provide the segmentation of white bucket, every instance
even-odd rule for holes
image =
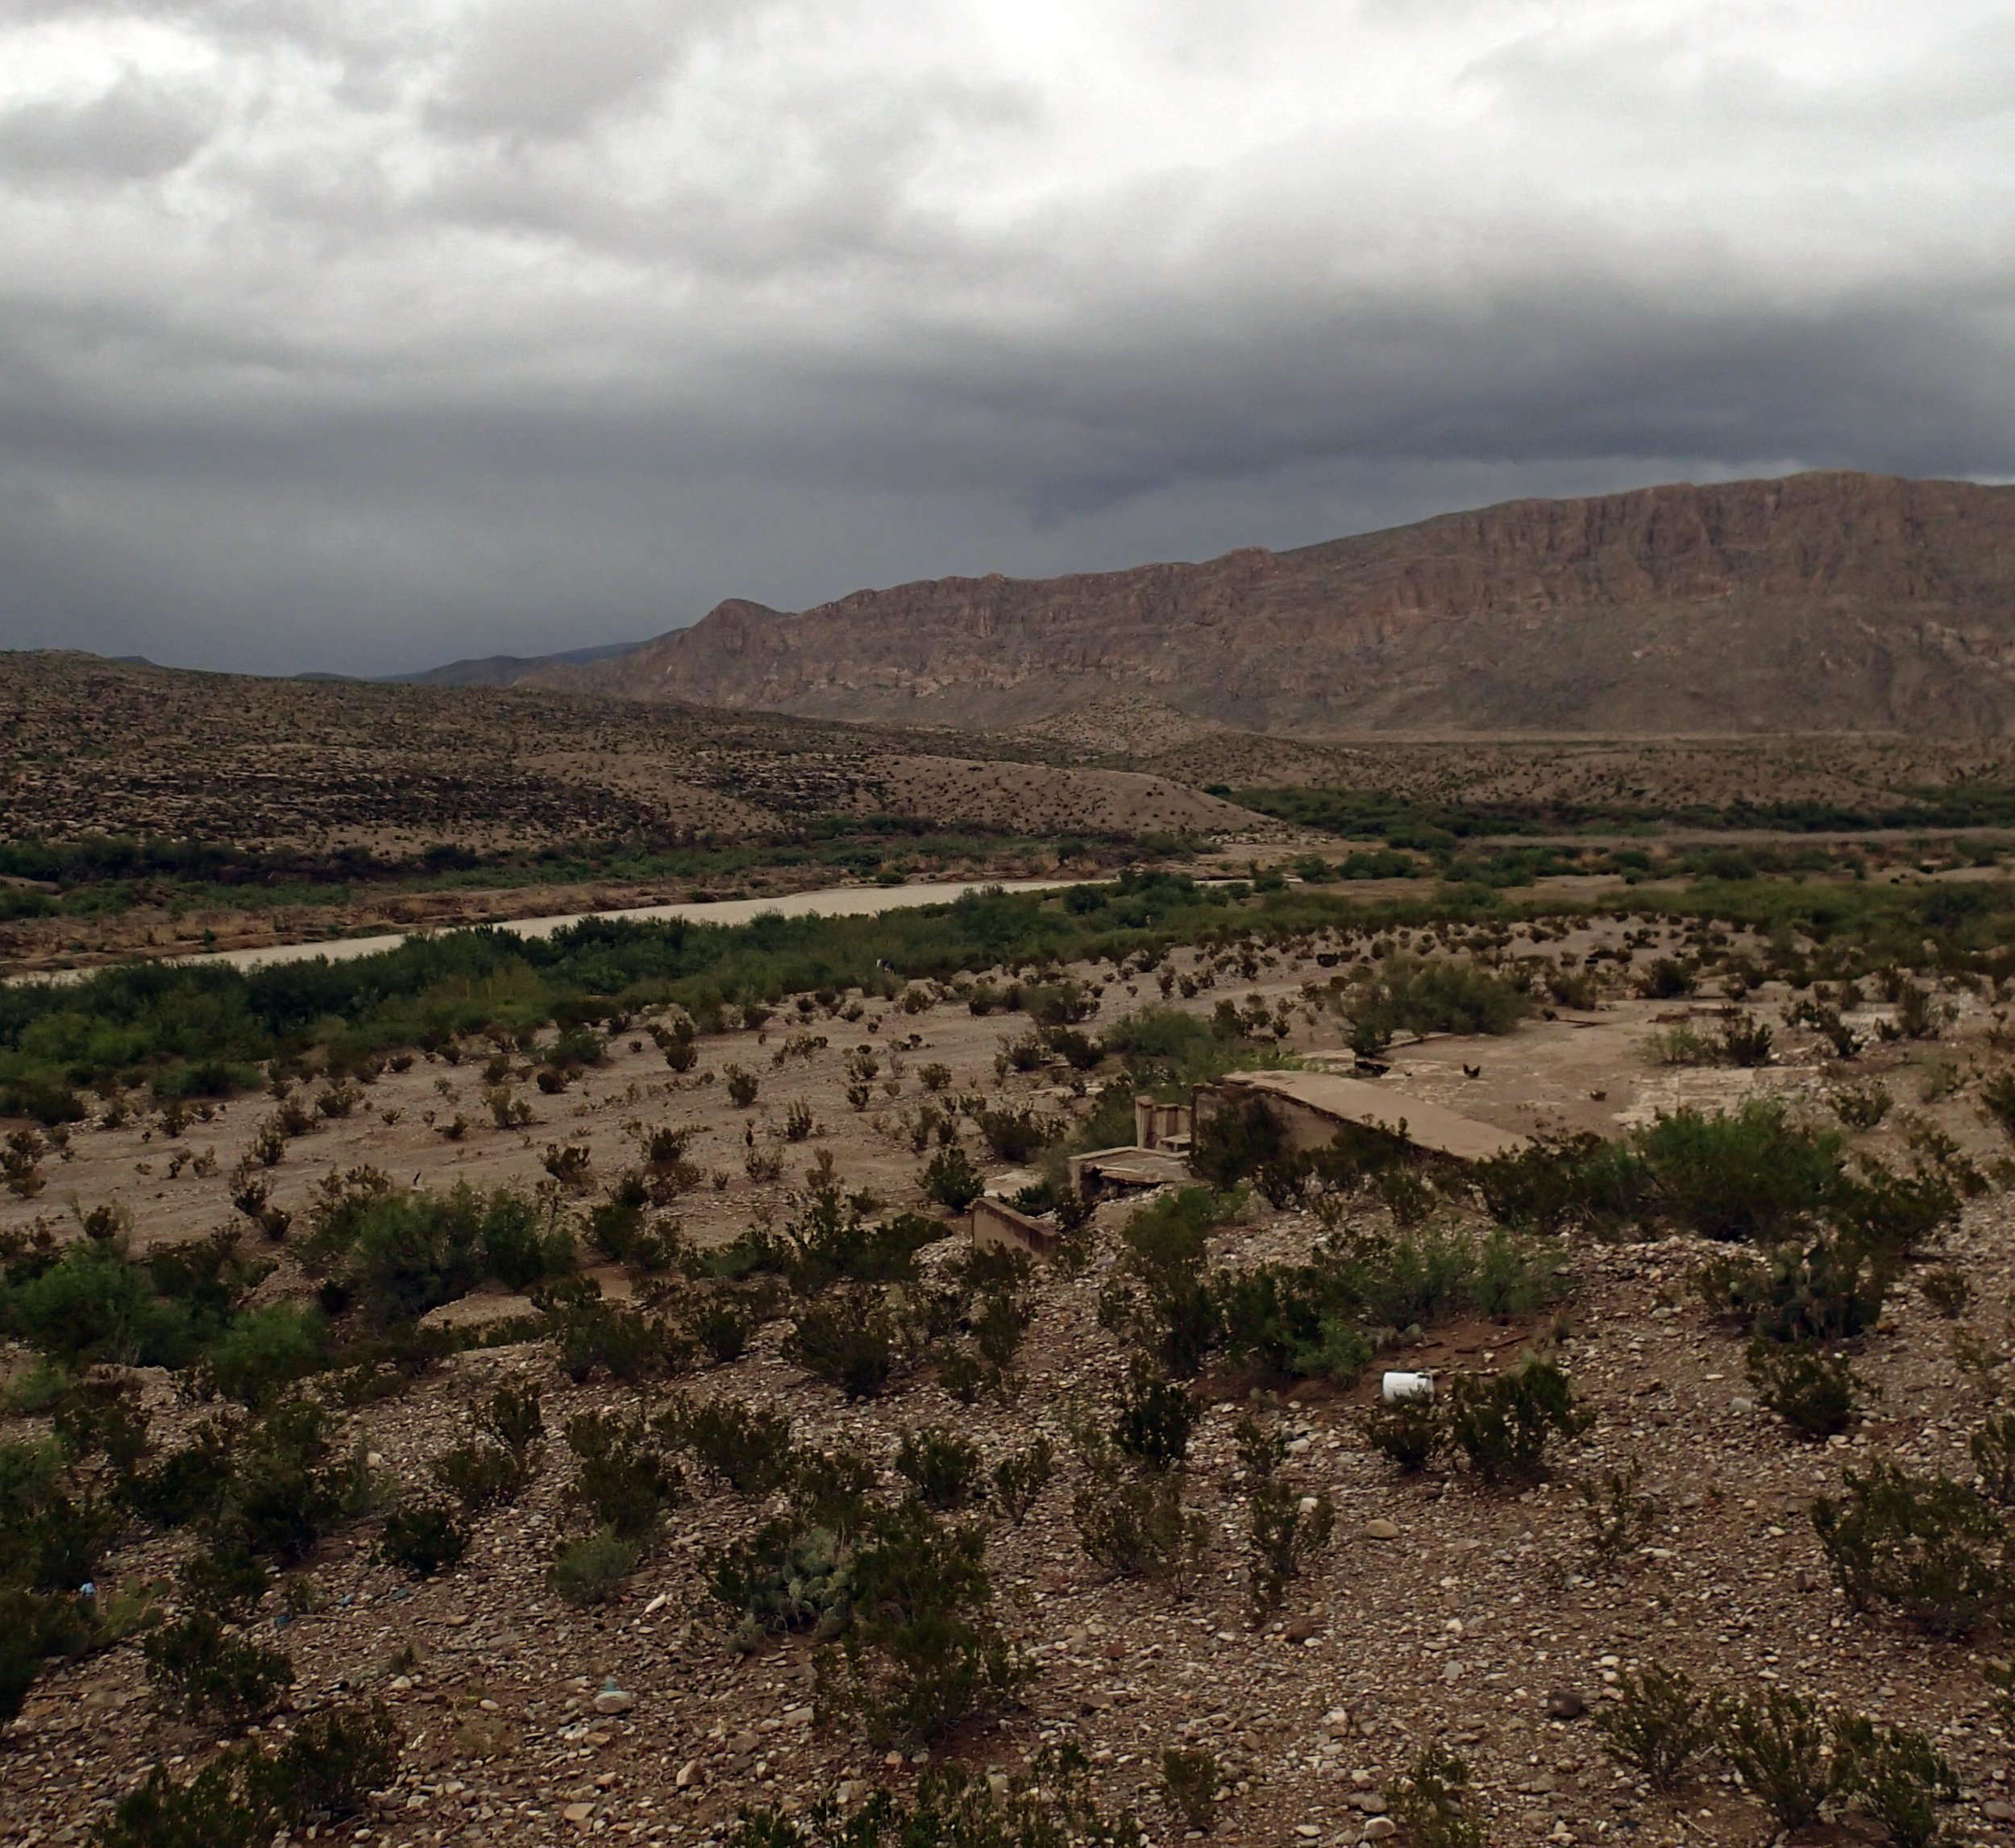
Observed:
[[[1431,1372],[1386,1371],[1382,1376],[1382,1399],[1389,1404],[1403,1401],[1432,1398],[1435,1392],[1434,1377]]]

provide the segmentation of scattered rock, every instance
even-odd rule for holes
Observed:
[[[1395,1523],[1386,1518],[1374,1518],[1365,1522],[1361,1530],[1363,1538],[1375,1540],[1395,1540],[1400,1537],[1400,1530]]]
[[[1559,1688],[1548,1692],[1545,1701],[1545,1712],[1549,1718],[1565,1721],[1578,1721],[1587,1714],[1588,1708],[1585,1698],[1577,1692],[1570,1688]]]

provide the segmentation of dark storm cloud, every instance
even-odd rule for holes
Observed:
[[[1824,464],[2005,476],[2014,429],[2014,37],[1996,8],[1932,0],[1900,35],[1893,11],[1844,0],[1738,10],[1631,0],[1564,9],[1518,0],[1004,8],[836,0],[460,0],[340,8],[232,0],[25,1],[0,35],[0,644],[72,643],[207,664],[388,669],[469,654],[646,636],[736,593],[790,607],[869,583],[949,571],[1052,571],[1304,541],[1487,500]]]

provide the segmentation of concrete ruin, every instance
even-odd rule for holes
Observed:
[[[1422,1099],[1399,1095],[1374,1082],[1317,1071],[1272,1070],[1233,1073],[1195,1091],[1192,1124],[1207,1122],[1219,1112],[1256,1098],[1263,1101],[1281,1124],[1290,1148],[1309,1151],[1328,1145],[1342,1128],[1374,1128],[1399,1136],[1419,1149],[1458,1162],[1472,1162],[1517,1153],[1529,1145],[1529,1137],[1503,1130]]]

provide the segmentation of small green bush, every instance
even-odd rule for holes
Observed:
[[[1845,1355],[1826,1352],[1808,1342],[1781,1346],[1759,1335],[1751,1345],[1747,1357],[1747,1374],[1762,1405],[1781,1417],[1806,1441],[1818,1442],[1847,1430],[1852,1422],[1863,1391]]]
[[[1713,1742],[1714,1729],[1712,1708],[1684,1672],[1652,1665],[1639,1674],[1626,1670],[1619,1677],[1620,1701],[1598,1707],[1593,1721],[1606,1752],[1618,1763],[1633,1767],[1660,1792],[1670,1792],[1681,1786],[1694,1760]]]
[[[1552,1438],[1578,1436],[1593,1424],[1593,1412],[1577,1406],[1568,1377],[1552,1361],[1531,1361],[1492,1378],[1459,1373],[1450,1383],[1444,1416],[1448,1443],[1481,1481],[1492,1486],[1531,1481],[1543,1472],[1546,1448]]]
[[[142,1648],[148,1678],[170,1709],[192,1719],[233,1727],[261,1719],[272,1710],[295,1677],[291,1659],[283,1652],[265,1649],[244,1638],[228,1634],[215,1614],[200,1609],[146,1636]]]
[[[1367,1442],[1406,1474],[1417,1474],[1425,1470],[1443,1451],[1448,1439],[1443,1404],[1434,1397],[1409,1397],[1375,1407],[1365,1418],[1364,1427]]]
[[[1463,1761],[1437,1745],[1430,1747],[1416,1759],[1409,1775],[1398,1792],[1394,1810],[1410,1848],[1484,1848],[1485,1838],[1481,1822],[1467,1809],[1468,1770]]]
[[[1926,1633],[1949,1639],[1967,1636],[2004,1609],[2009,1559],[2009,1537],[2000,1517],[1969,1487],[1940,1476],[1913,1474],[1880,1457],[1864,1471],[1844,1472],[1845,1503],[1820,1497],[1811,1510],[1814,1528],[1839,1588],[1858,1611],[1886,1605]]]
[[[264,1598],[271,1579],[264,1565],[243,1546],[227,1544],[195,1551],[183,1560],[178,1574],[185,1597],[195,1608],[226,1622],[246,1622]]]
[[[594,1605],[613,1601],[636,1567],[643,1551],[638,1541],[606,1526],[586,1536],[564,1543],[557,1549],[547,1579],[553,1590],[567,1602],[578,1605]]]
[[[958,1213],[967,1211],[984,1190],[984,1182],[962,1148],[955,1144],[937,1150],[922,1173],[921,1186],[927,1196],[949,1211]]]
[[[982,1458],[976,1446],[943,1427],[928,1426],[904,1434],[895,1462],[897,1472],[911,1483],[919,1499],[929,1508],[941,1513],[958,1510],[972,1501],[982,1481]]]
[[[679,1499],[683,1489],[679,1470],[663,1456],[641,1415],[605,1410],[580,1414],[568,1422],[565,1439],[580,1463],[576,1478],[566,1495],[569,1504],[589,1510],[597,1525],[638,1543],[654,1530],[664,1510]]]
[[[1030,1672],[1003,1634],[993,1613],[991,1586],[983,1562],[984,1536],[981,1528],[942,1526],[919,1501],[908,1500],[874,1515],[852,1561],[853,1616],[837,1646],[844,1668],[834,1672],[830,1655],[821,1662],[820,1705],[828,1718],[858,1717],[876,1744],[926,1745],[970,1721],[998,1711],[1012,1699]]]
[[[913,1356],[913,1343],[879,1291],[862,1289],[824,1298],[801,1308],[783,1346],[785,1357],[857,1401],[878,1397]]]
[[[1278,1430],[1248,1416],[1240,1419],[1236,1440],[1248,1484],[1248,1530],[1253,1561],[1249,1587],[1255,1621],[1262,1621],[1283,1603],[1287,1588],[1331,1543],[1335,1519],[1333,1503],[1326,1492],[1307,1496],[1280,1479],[1279,1472],[1286,1460],[1286,1444]]]
[[[717,1398],[697,1406],[679,1400],[659,1419],[659,1427],[671,1440],[685,1446],[710,1474],[742,1497],[767,1495],[785,1482],[792,1467],[791,1421],[787,1411],[752,1406],[733,1399]]]
[[[471,1534],[450,1508],[438,1504],[416,1504],[398,1507],[384,1520],[377,1550],[380,1559],[418,1580],[424,1580],[459,1563],[467,1552]]]
[[[1186,1829],[1207,1833],[1212,1830],[1215,1821],[1217,1794],[1225,1783],[1224,1771],[1215,1755],[1203,1749],[1166,1747],[1161,1752],[1161,1790],[1164,1803]]]
[[[1834,1767],[1826,1752],[1827,1730],[1814,1703],[1786,1688],[1767,1688],[1759,1699],[1723,1696],[1713,1705],[1713,1729],[1720,1751],[1782,1829],[1793,1832],[1816,1823],[1834,1788]]]
[[[382,1701],[323,1709],[301,1717],[286,1742],[271,1755],[251,1761],[246,1781],[254,1806],[268,1808],[293,1829],[345,1821],[363,1813],[370,1794],[389,1784],[397,1771],[401,1742],[398,1725]]]
[[[1197,1395],[1186,1386],[1136,1370],[1123,1391],[1113,1431],[1114,1441],[1126,1456],[1153,1472],[1165,1472],[1182,1467],[1202,1407]]]
[[[1023,1524],[1053,1476],[1055,1456],[1054,1445],[1046,1435],[1038,1435],[1028,1447],[1005,1458],[995,1465],[991,1478],[994,1501],[1017,1526]]]
[[[1845,1715],[1834,1720],[1835,1787],[1878,1823],[1892,1848],[1928,1848],[1943,1834],[1939,1806],[1957,1800],[1961,1786],[1948,1762],[1936,1750],[1927,1734],[1914,1730],[1881,1725],[1862,1715]]]

